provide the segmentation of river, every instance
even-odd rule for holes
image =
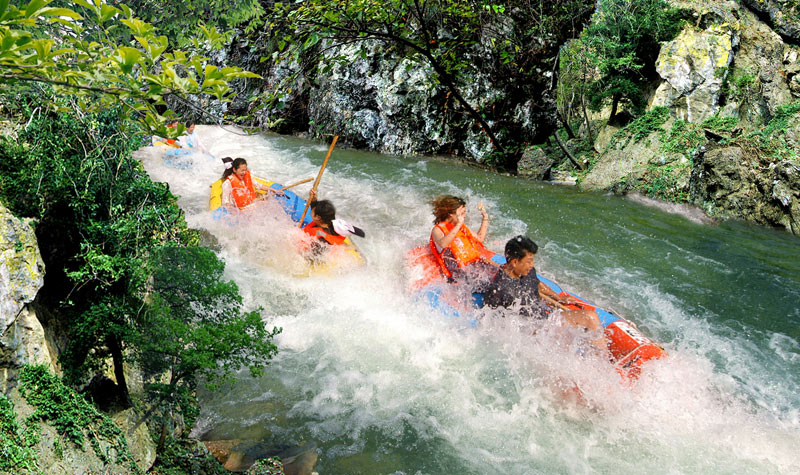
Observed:
[[[208,185],[222,174],[221,156],[245,157],[253,174],[287,184],[315,176],[328,148],[322,143],[280,136],[245,136],[213,127],[198,127],[199,135],[217,158],[197,157],[188,169],[169,168],[152,148],[137,152],[154,181],[167,181],[192,227],[207,230],[219,241],[218,255],[227,262],[226,276],[237,283],[248,308],[262,307],[263,318],[284,330],[275,340],[280,352],[261,379],[242,374],[233,388],[216,393],[203,392],[196,435],[211,429],[222,438],[254,438],[269,444],[316,444],[319,459],[315,470],[322,474],[357,473],[381,474],[666,473],[800,473],[800,239],[789,234],[731,220],[713,225],[647,202],[499,175],[468,166],[427,158],[389,156],[337,148],[320,184],[319,196],[334,201],[338,216],[364,228],[368,237],[357,241],[369,264],[329,276],[300,277],[303,260],[291,249],[298,232],[274,206],[268,205],[235,228],[213,220],[208,209]],[[475,205],[482,200],[491,216],[488,247],[500,252],[507,238],[524,233],[538,243],[537,271],[572,291],[631,320],[668,351],[667,359],[649,363],[635,386],[622,385],[612,367],[585,360],[544,337],[520,331],[518,320],[484,317],[477,329],[438,313],[407,295],[403,277],[405,252],[427,241],[433,221],[428,202],[441,192],[459,195],[468,200],[468,223],[475,230],[481,218]],[[577,381],[586,399],[581,403],[563,399],[555,388],[564,380]],[[311,185],[296,188],[304,197]]]

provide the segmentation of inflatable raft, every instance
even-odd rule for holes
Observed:
[[[283,186],[275,182],[253,176],[254,180],[267,187],[282,192],[272,197],[281,205],[283,210],[295,223],[299,223],[302,217],[302,226],[306,225],[312,221],[310,210],[306,211],[304,218],[302,216],[307,202],[290,190],[282,190]],[[343,252],[320,263],[312,263],[311,274],[323,274],[328,272],[345,260],[358,266],[363,265],[366,261],[356,245],[352,241],[348,236],[343,245],[334,247],[341,248]],[[222,205],[222,180],[218,179],[210,186],[209,208],[214,219],[233,225],[237,224],[239,209],[232,210]],[[257,190],[257,194],[266,194],[265,190]]]
[[[621,318],[606,310],[598,307],[577,295],[563,290],[560,286],[537,273],[537,277],[557,294],[563,296],[569,295],[579,300],[579,304],[567,306],[573,309],[593,310],[597,313],[604,330],[610,360],[615,366],[624,381],[635,381],[641,373],[642,365],[648,361],[667,356],[665,350],[640,332],[634,323]],[[472,327],[478,323],[470,318],[471,308],[467,308],[447,292],[448,285],[443,276],[435,259],[427,245],[412,249],[407,255],[406,267],[409,284],[409,291],[417,295],[433,307],[441,311],[448,316],[466,317]],[[483,295],[473,294],[473,307],[480,307],[483,303]]]

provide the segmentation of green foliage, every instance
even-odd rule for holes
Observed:
[[[19,423],[12,402],[4,395],[0,393],[0,472],[39,471],[37,464],[37,458],[33,448],[36,444],[39,436],[32,424],[24,427]]]
[[[215,475],[230,475],[230,472],[222,467],[217,460],[206,451],[198,453],[196,439],[176,439],[168,437],[153,466],[147,473],[158,475],[179,475],[192,474]]]
[[[118,131],[123,128],[116,110],[78,116],[37,110],[37,94],[3,99],[5,108],[29,123],[13,141],[0,137],[0,155],[7,158],[0,162],[0,197],[15,214],[38,218],[37,235],[48,270],[47,296],[69,322],[69,344],[62,357],[64,372],[75,382],[113,357],[118,382],[125,388],[121,367],[125,357],[136,359],[148,376],[159,381],[162,372],[168,372],[169,383],[148,385],[148,399],[164,418],[172,417],[174,407],[190,422],[197,416],[197,405],[192,392],[199,377],[213,385],[232,380],[233,374],[245,365],[257,376],[277,350],[270,340],[279,330],[268,331],[258,312],[243,312],[237,286],[222,279],[224,265],[209,249],[194,247],[198,237],[187,228],[183,215],[165,184],[153,183],[131,153],[141,142]],[[64,426],[71,437],[80,438],[73,428]]]
[[[41,94],[21,95],[7,99],[6,107],[16,104],[18,116],[32,115],[27,128],[20,131],[16,141],[0,138],[0,155],[7,157],[0,165],[0,195],[8,207],[18,215],[38,219],[37,232],[50,279],[49,295],[65,304],[62,310],[70,319],[70,345],[64,354],[65,374],[76,379],[105,358],[108,342],[125,342],[131,321],[140,309],[144,284],[148,277],[144,266],[150,251],[165,241],[188,243],[192,240],[180,210],[165,185],[152,182],[136,160],[130,154],[141,142],[120,132],[125,126],[116,110],[78,116],[58,113],[35,111]],[[86,358],[94,350],[94,359]]]
[[[175,0],[167,2],[154,2],[146,0],[131,0],[127,3],[141,18],[155,26],[175,44],[186,45],[193,42],[198,36],[202,36],[202,28],[214,28],[219,30],[242,29],[245,33],[249,33],[262,26],[265,13],[264,8],[259,0],[239,0],[234,2],[219,0]]]
[[[614,134],[611,142],[621,148],[625,147],[631,140],[636,143],[651,135],[654,132],[663,130],[661,126],[669,119],[669,108],[662,106],[657,106],[636,119]]]
[[[26,5],[18,6],[0,1],[0,78],[6,81],[44,83],[52,85],[54,97],[71,93],[78,109],[85,111],[96,111],[118,106],[120,111],[137,120],[151,134],[174,138],[183,133],[183,126],[173,129],[165,127],[165,116],[158,112],[157,106],[166,107],[165,98],[172,97],[184,101],[189,94],[207,94],[222,100],[230,100],[233,94],[228,82],[237,79],[258,76],[235,67],[216,67],[208,58],[178,50],[170,51],[167,37],[158,35],[152,25],[137,18],[132,10],[125,5],[114,6],[99,0],[76,0],[63,2],[67,7],[51,7],[52,0],[32,0]],[[200,30],[212,41],[217,33],[214,27]]]
[[[268,331],[258,312],[242,312],[242,303],[235,283],[223,279],[224,264],[210,250],[200,247],[184,247],[170,246],[155,250],[148,262],[148,268],[152,281],[148,304],[137,324],[144,338],[137,340],[135,348],[146,374],[158,374],[168,371],[171,376],[170,385],[175,386],[181,379],[193,383],[195,378],[202,378],[208,385],[218,381],[229,382],[233,373],[246,365],[254,376],[260,374],[277,349],[269,340],[281,330]]]
[[[727,76],[722,87],[722,91],[729,102],[736,102],[740,104],[746,103],[749,99],[757,97],[760,87],[760,82],[757,75],[746,72],[732,74]],[[725,68],[720,69],[724,71]]]
[[[664,0],[600,0],[592,22],[580,37],[581,47],[589,57],[589,65],[596,70],[599,77],[590,82],[588,95],[592,110],[599,110],[611,99],[613,119],[618,103],[624,102],[630,105],[635,113],[640,113],[645,107],[643,89],[654,71],[647,71],[655,62],[660,42],[670,40],[678,34],[683,23],[681,11],[672,7]]]
[[[28,421],[45,421],[54,427],[60,435],[66,438],[82,450],[84,440],[88,439],[93,450],[104,463],[121,463],[132,460],[124,433],[109,417],[101,413],[89,402],[63,383],[61,379],[49,373],[45,366],[24,366],[19,375],[20,384],[19,389],[21,393],[31,405],[37,409],[29,416]],[[101,440],[110,444],[104,451],[100,444]]]
[[[246,475],[284,475],[284,469],[281,460],[277,457],[272,457],[270,458],[258,460],[251,468],[247,470]]]
[[[772,162],[787,160],[798,160],[800,154],[795,146],[786,141],[786,131],[797,123],[797,116],[800,111],[800,101],[776,107],[775,114],[768,124],[760,131],[753,132],[744,137],[738,138],[735,142],[756,156],[759,162],[765,161]]]
[[[677,153],[681,154],[688,158],[691,158],[692,153],[700,146],[706,143],[705,135],[701,127],[691,123],[681,120],[676,120],[673,124],[669,131],[666,132],[662,138],[662,150],[666,152]]]
[[[676,165],[649,165],[639,184],[634,187],[643,192],[649,197],[677,203],[686,202],[688,199],[688,188],[682,182],[682,178],[686,178],[690,172],[688,162],[686,164]]]
[[[702,122],[701,126],[716,132],[727,133],[733,132],[738,122],[736,118],[732,117],[723,117],[718,114],[714,114]]]

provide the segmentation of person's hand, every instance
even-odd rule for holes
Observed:
[[[483,219],[487,219],[490,217],[489,216],[485,209],[483,202],[482,201],[478,203],[477,207],[481,214]]]
[[[317,201],[317,194],[316,190],[312,188],[312,189],[309,193],[309,202]]]
[[[459,228],[464,225],[465,221],[465,215],[460,213],[456,213],[456,224],[455,228]]]

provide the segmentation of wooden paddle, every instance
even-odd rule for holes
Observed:
[[[333,137],[333,139],[326,156],[323,162],[319,172],[313,185],[311,191],[315,192],[320,181],[329,159],[333,150],[338,139],[338,135]],[[302,228],[304,219],[310,205],[310,201],[307,201],[302,214],[300,218],[298,227]]]
[[[313,178],[308,178],[293,184],[286,186],[283,187],[275,191],[277,192],[281,192],[299,185],[309,182],[313,180]]]

